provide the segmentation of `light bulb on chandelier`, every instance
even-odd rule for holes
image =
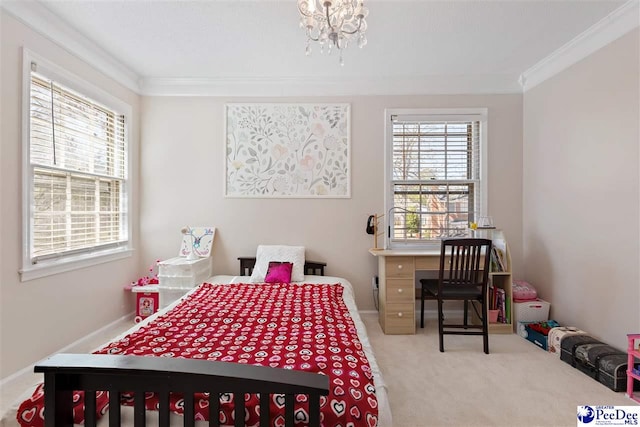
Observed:
[[[325,43],[327,53],[331,54],[333,48],[339,50],[340,58],[340,65],[344,65],[342,51],[348,47],[351,39],[356,39],[358,47],[363,48],[367,43],[365,32],[367,28],[366,18],[369,10],[364,6],[364,0],[298,0],[298,9],[300,13],[300,27],[305,29],[307,37],[305,52],[307,56],[311,54],[311,42],[319,42],[321,55],[325,50]]]

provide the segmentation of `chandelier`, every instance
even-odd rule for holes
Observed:
[[[336,48],[340,53],[340,65],[344,64],[342,56],[343,49],[347,48],[351,39],[357,39],[357,43],[360,48],[364,47],[367,42],[365,34],[367,27],[366,18],[369,10],[364,6],[364,0],[298,0],[298,9],[301,15],[300,22],[300,27],[305,29],[307,37],[305,54],[311,55],[311,41],[318,42],[320,46],[320,52],[324,54],[325,48],[329,54]]]

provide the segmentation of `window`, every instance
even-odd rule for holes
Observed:
[[[25,51],[26,96],[25,115],[28,125],[25,140],[25,205],[28,221],[25,225],[25,249],[22,274],[24,280],[107,260],[115,254],[129,250],[128,203],[127,197],[128,179],[128,148],[127,125],[129,107],[41,59]]]
[[[486,109],[462,110],[448,110],[386,110],[387,130],[386,138],[387,156],[385,180],[387,186],[386,201],[389,247],[439,244],[439,239],[467,235],[469,224],[486,211],[484,165],[483,147],[486,133]]]

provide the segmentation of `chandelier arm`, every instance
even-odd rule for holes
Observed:
[[[309,31],[307,31],[307,35],[308,39],[314,41],[314,42],[318,42],[320,39],[320,37],[318,36],[314,38]]]
[[[335,31],[333,25],[332,27],[329,13],[329,7],[325,2],[325,8],[326,18],[327,24],[333,33]]]
[[[351,35],[355,34],[360,30],[362,23],[362,18],[359,18],[358,25],[358,26],[355,30],[350,32],[348,31],[341,30],[342,33]]]
[[[302,6],[301,8],[301,3],[297,3],[299,4],[297,6],[300,13],[302,15],[306,17],[313,17],[313,13],[308,13],[308,11],[303,10]]]

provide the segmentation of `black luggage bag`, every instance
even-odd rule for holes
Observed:
[[[626,374],[628,358],[627,354],[604,343],[586,335],[567,336],[561,343],[561,359],[603,384],[612,390],[618,392],[626,390],[627,375]],[[634,387],[636,389],[640,388],[637,381]]]

